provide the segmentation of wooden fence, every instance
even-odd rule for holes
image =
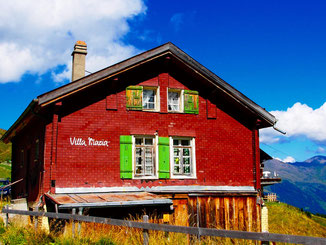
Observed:
[[[268,193],[267,197],[267,201],[270,202],[276,202],[277,201],[277,197],[276,193]]]
[[[8,226],[8,218],[9,214],[27,215],[32,216],[40,217],[40,216],[57,219],[62,219],[74,221],[97,223],[143,229],[144,239],[144,244],[148,244],[148,230],[152,230],[169,232],[182,233],[192,235],[199,237],[204,236],[211,236],[227,238],[252,240],[265,241],[280,242],[300,244],[310,244],[319,245],[323,244],[326,245],[326,238],[289,235],[269,233],[250,232],[230,230],[224,230],[208,228],[191,227],[183,226],[177,226],[162,224],[147,223],[149,218],[145,214],[144,222],[140,222],[123,220],[99,217],[70,214],[47,212],[26,211],[20,210],[12,210],[4,207],[1,212],[6,213],[6,223]]]

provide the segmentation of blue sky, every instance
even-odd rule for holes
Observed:
[[[96,0],[92,1],[80,0],[6,1],[0,0],[3,11],[0,17],[0,97],[1,113],[0,128],[8,129],[20,115],[32,99],[45,92],[69,82],[70,77],[71,53],[75,40],[85,40],[88,45],[88,51],[86,69],[92,72],[164,43],[170,41],[261,106],[274,114],[279,120],[277,126],[286,131],[288,135],[284,136],[272,130],[261,131],[261,147],[272,156],[282,159],[303,161],[317,154],[326,154],[326,103],[325,93],[326,89],[326,14],[326,1],[245,1],[241,0],[227,1],[198,1],[184,0],[146,1],[136,0],[112,1]]]

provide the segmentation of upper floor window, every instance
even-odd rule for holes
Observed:
[[[169,88],[168,91],[168,111],[171,112],[182,112],[190,114],[198,114],[199,112],[199,98],[198,93],[197,91],[173,89]]]
[[[157,102],[156,95],[156,88],[144,88],[143,91],[143,101],[142,105],[143,109],[148,110],[155,110],[156,108],[156,100]]]
[[[126,90],[126,105],[127,109],[132,110],[155,111],[160,111],[160,100],[159,93],[160,95],[159,87],[143,86],[129,86]],[[181,112],[191,114],[199,114],[199,96],[197,91],[176,89],[168,88],[167,99],[167,107],[169,112]]]
[[[198,114],[199,112],[199,96],[197,91],[185,90],[183,91],[184,95],[184,111],[185,113],[194,114]]]
[[[127,99],[126,105],[127,109],[134,110],[144,110],[155,111],[159,111],[159,105],[158,88],[156,87],[131,86],[130,86],[126,88],[126,101]]]
[[[169,89],[168,92],[168,111],[171,112],[181,112],[182,105],[182,101],[181,90],[177,90]]]

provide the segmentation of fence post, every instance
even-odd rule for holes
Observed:
[[[266,206],[263,206],[261,209],[261,220],[262,232],[264,233],[268,233],[268,210]],[[270,244],[269,241],[261,241],[261,245],[268,245]]]
[[[78,236],[80,236],[81,228],[81,222],[78,222],[78,225],[77,230]],[[83,208],[79,208],[78,215],[82,215]]]
[[[8,227],[9,223],[9,214],[7,211],[6,216],[6,227]],[[9,205],[6,205],[6,209],[8,210],[9,209]]]
[[[147,229],[143,229],[143,245],[148,245],[149,243],[149,236],[148,231]],[[143,221],[144,223],[148,223],[148,219],[149,219],[148,215],[144,215],[143,217]]]
[[[197,202],[196,200],[197,210],[197,227],[200,228],[200,212],[201,214],[200,209],[201,211],[200,202],[198,200],[198,195],[197,198]],[[201,237],[199,233],[198,234],[197,238],[200,242]]]
[[[35,224],[34,222],[34,226],[35,230],[37,230],[38,224],[38,216],[34,216],[33,221],[34,219]],[[39,211],[37,207],[33,209],[35,210],[33,211],[38,212]]]
[[[75,237],[75,223],[73,219],[72,220],[72,236]],[[72,210],[72,214],[75,215],[76,214],[76,210],[74,207]]]

